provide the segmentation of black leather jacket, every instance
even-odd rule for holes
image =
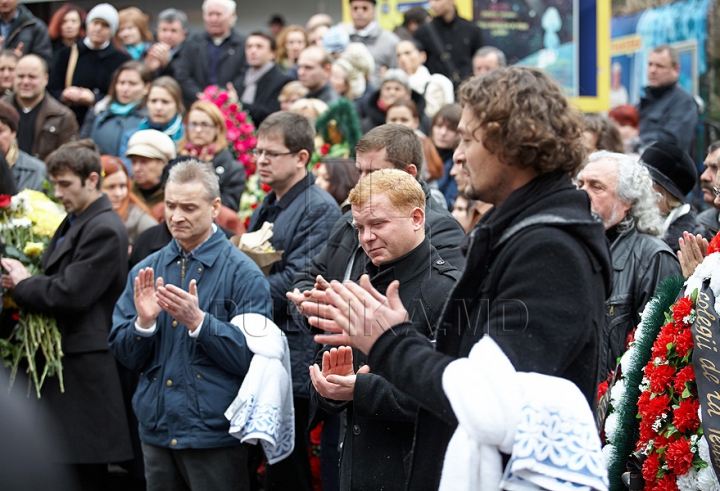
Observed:
[[[617,360],[625,351],[627,335],[640,321],[640,314],[662,280],[671,275],[680,275],[681,271],[679,263],[673,251],[660,239],[652,235],[640,233],[635,228],[618,236],[611,244],[611,253],[614,273],[612,291],[606,303],[606,351],[607,373],[616,368]]]

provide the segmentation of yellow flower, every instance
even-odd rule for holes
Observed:
[[[26,256],[30,257],[34,257],[38,256],[43,253],[44,248],[44,244],[37,242],[29,242],[25,244],[23,252]]]
[[[44,194],[37,191],[25,190],[21,193],[25,195],[29,202],[30,210],[26,215],[33,223],[33,233],[40,237],[47,238],[51,238],[61,223],[65,216],[65,212],[60,209],[56,203],[51,200]]]

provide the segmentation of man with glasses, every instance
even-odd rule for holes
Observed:
[[[334,223],[342,216],[334,198],[315,184],[313,175],[307,172],[306,167],[314,148],[315,132],[309,120],[299,114],[288,112],[276,112],[265,119],[258,129],[258,141],[255,151],[257,170],[261,182],[271,187],[271,191],[252,215],[248,231],[257,231],[265,222],[274,223],[273,236],[270,241],[275,251],[283,251],[282,258],[274,264],[268,276],[273,303],[273,321],[286,333],[291,357],[296,427],[295,449],[292,455],[279,463],[267,466],[266,490],[311,490],[311,476],[308,456],[309,382],[308,367],[314,359],[315,344],[311,336],[295,324],[288,312],[288,302],[284,293],[290,291],[295,273],[308,269],[311,259],[324,247]]]

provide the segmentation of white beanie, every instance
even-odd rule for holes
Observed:
[[[108,23],[110,27],[111,36],[115,35],[118,29],[119,19],[118,11],[111,5],[107,3],[103,3],[97,5],[90,10],[86,18],[86,25],[90,23],[92,20],[99,19]]]

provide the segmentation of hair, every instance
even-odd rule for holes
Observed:
[[[396,169],[405,171],[410,164],[416,165],[418,177],[422,175],[422,168],[423,156],[422,147],[419,139],[413,130],[398,124],[386,124],[374,128],[366,133],[358,142],[355,149],[356,154],[385,149],[385,159],[394,165]]]
[[[301,98],[306,96],[309,92],[307,88],[302,85],[299,81],[294,80],[285,84],[281,90],[277,100],[280,102],[284,102],[294,95],[299,95]]]
[[[419,119],[419,114],[417,106],[413,100],[407,99],[400,99],[394,103],[389,106],[386,111],[386,116],[391,109],[399,107],[404,107],[409,109],[413,117]]]
[[[280,111],[272,114],[265,119],[260,125],[258,129],[258,137],[268,135],[275,135],[282,136],[285,145],[290,152],[296,153],[302,150],[306,150],[308,154],[308,160],[314,150],[314,140],[316,133],[310,121],[305,117],[294,112],[286,111]]]
[[[542,174],[555,171],[567,172],[574,175],[584,160],[585,151],[582,136],[583,126],[581,113],[572,108],[556,83],[543,71],[535,68],[514,66],[498,69],[483,76],[471,78],[459,87],[459,99],[462,105],[471,109],[478,123],[477,129],[482,128],[484,132],[482,143],[489,152],[496,154],[502,163],[520,168],[531,168]]]
[[[463,191],[459,191],[456,198],[464,198],[467,202],[467,208],[466,213],[468,216],[472,216],[470,228],[473,228],[475,224],[483,217],[477,207],[477,201],[468,197]]]
[[[435,115],[432,120],[431,127],[438,126],[444,126],[454,131],[457,131],[462,112],[462,105],[455,103],[453,104],[448,104],[442,107]]]
[[[720,140],[719,140],[710,144],[707,150],[707,154],[710,154],[720,149]]]
[[[185,107],[183,102],[182,91],[181,87],[173,77],[167,76],[160,76],[151,83],[150,90],[154,87],[159,87],[165,89],[171,96],[174,100],[177,106],[177,112],[183,116],[185,113]]]
[[[276,51],[277,47],[276,43],[275,38],[268,34],[268,33],[261,31],[252,31],[247,37],[247,39],[254,36],[257,37],[261,37],[268,41],[270,44],[271,51]]]
[[[309,50],[317,51],[320,56],[320,66],[324,67],[332,64],[333,60],[332,56],[324,49],[318,46],[309,46],[304,49],[301,53]]]
[[[321,13],[319,14],[315,14],[311,16],[306,25],[306,30],[310,31],[320,26],[332,27],[333,23],[332,18],[327,14]]]
[[[606,117],[599,114],[584,114],[585,130],[593,134],[597,137],[597,150],[604,150],[616,153],[623,153],[624,151],[622,140],[617,126],[613,121]]]
[[[85,35],[84,25],[87,14],[87,11],[76,5],[71,3],[65,3],[53,14],[48,24],[48,34],[51,40],[59,40],[61,37],[61,29],[64,18],[69,13],[74,11],[79,14],[81,25],[78,39],[82,39]]]
[[[129,7],[119,11],[118,14],[119,21],[118,22],[118,31],[120,26],[125,23],[131,22],[137,27],[140,33],[142,40],[148,42],[153,42],[154,38],[152,32],[149,27],[150,23],[148,15],[144,13],[139,9],[135,7]]]
[[[294,102],[291,106],[289,112],[300,114],[305,110],[310,110],[316,113],[314,117],[307,116],[312,124],[323,113],[328,110],[328,105],[322,100],[314,98],[302,98]]]
[[[407,213],[417,207],[425,211],[426,201],[426,196],[420,184],[409,174],[397,169],[381,169],[362,178],[354,188],[350,191],[348,199],[352,206],[360,206],[367,202],[374,195],[385,194],[389,199],[393,207],[401,213]]]
[[[488,55],[492,54],[496,55],[498,62],[499,67],[507,67],[507,61],[506,56],[503,51],[493,46],[486,46],[479,49],[474,53],[473,58],[478,57],[484,57]]]
[[[648,170],[634,159],[624,154],[605,151],[599,151],[591,154],[588,159],[590,163],[603,159],[610,159],[616,161],[618,166],[617,184],[615,192],[618,199],[631,205],[627,215],[618,223],[618,230],[623,233],[635,228],[640,232],[660,237],[664,234],[663,221],[659,212],[658,203],[661,196],[653,189],[653,181]]]
[[[220,197],[220,191],[219,180],[214,170],[212,165],[197,159],[188,159],[175,164],[169,169],[166,185],[170,183],[178,184],[182,184],[198,182],[202,183],[205,188],[205,198],[211,203]]]
[[[122,72],[129,70],[137,72],[140,76],[144,84],[150,84],[152,81],[152,74],[148,69],[143,62],[134,60],[129,60],[120,65],[113,74],[107,95],[110,96],[110,103],[117,102],[115,87]],[[140,105],[144,105],[145,97],[144,98]]]
[[[411,22],[415,22],[419,25],[424,24],[429,16],[428,12],[420,6],[414,6],[407,10],[404,14],[404,18],[402,26],[408,27]]]
[[[189,118],[189,114],[195,110],[203,112],[208,115],[217,128],[218,132],[214,142],[215,146],[215,156],[228,146],[227,137],[227,129],[224,117],[220,109],[213,103],[209,101],[195,101],[188,110],[186,118]],[[189,140],[190,131],[188,129],[178,143],[181,154]]]
[[[98,178],[97,189],[101,190],[102,173],[102,169],[99,150],[96,144],[90,139],[83,139],[76,141],[72,141],[64,144],[50,154],[46,160],[46,166],[48,175],[53,176],[64,171],[69,171],[78,176],[83,184],[92,172],[98,173]]]
[[[275,60],[277,64],[287,60],[287,53],[285,45],[286,45],[288,34],[295,32],[300,32],[304,37],[306,48],[309,44],[308,39],[307,32],[301,25],[289,25],[281,30],[277,37],[277,47]]]
[[[631,105],[627,104],[616,107],[608,113],[608,117],[615,121],[620,126],[630,126],[634,128],[639,128],[639,114],[637,109]]]
[[[360,174],[355,165],[354,159],[348,158],[326,158],[321,161],[327,171],[328,175],[329,187],[328,192],[335,200],[340,205],[346,201],[350,191],[359,182]]]
[[[182,26],[183,30],[187,31],[188,19],[186,13],[180,10],[173,8],[169,8],[160,12],[158,16],[158,22],[167,22],[171,23],[176,21],[180,21]]]
[[[103,179],[119,172],[123,173],[127,182],[128,192],[126,197],[117,212],[125,222],[130,203],[139,208],[148,215],[152,216],[152,213],[145,203],[132,192],[133,183],[128,173],[126,166],[120,158],[109,155],[102,155],[100,158],[101,162]]]
[[[20,57],[13,51],[15,50],[7,49],[3,49],[1,50],[0,51],[0,58],[12,58],[16,61],[15,62],[19,61]]]
[[[671,59],[673,67],[678,67],[680,62],[679,55],[676,49],[666,44],[655,47],[652,49],[652,53],[662,53],[667,51]]]
[[[203,14],[205,14],[209,6],[213,4],[219,5],[225,8],[231,15],[236,13],[237,5],[234,0],[204,0],[202,6],[202,10]]]

